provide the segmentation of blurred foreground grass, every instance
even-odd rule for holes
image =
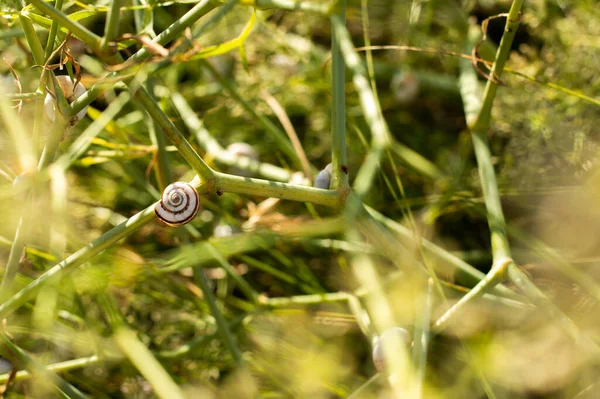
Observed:
[[[488,19],[524,2],[436,0],[348,2],[345,22],[341,3],[264,1],[192,2],[121,1],[85,2],[35,0],[0,4],[0,223],[0,264],[5,265],[0,292],[1,341],[3,397],[192,398],[421,398],[595,398],[600,396],[598,381],[600,291],[598,138],[600,85],[598,37],[600,17],[595,1],[525,1],[519,17],[508,21],[514,41],[501,44],[507,18]],[[201,212],[187,225],[175,228],[160,224],[152,210],[163,189],[173,181],[193,181],[200,194]],[[491,62],[512,49],[495,94],[483,94],[485,72],[493,78],[483,61],[474,69],[468,57],[481,36],[482,25],[489,39],[478,47],[480,57]],[[371,354],[380,333],[397,326],[409,331],[412,343],[395,342],[386,347],[384,371],[377,373]],[[53,76],[67,74],[82,82],[88,93],[74,103],[55,89]],[[306,186],[330,161],[334,164],[331,190],[314,190]],[[226,149],[239,141],[252,145],[259,157],[247,158]],[[54,122],[44,115],[44,100],[59,104]],[[86,117],[70,128],[69,117],[86,106]],[[485,116],[485,99],[494,103]],[[469,292],[491,270],[488,279]]]

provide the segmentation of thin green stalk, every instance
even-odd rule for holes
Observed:
[[[186,397],[181,389],[173,380],[167,372],[157,360],[144,343],[139,340],[134,331],[124,326],[120,326],[113,334],[113,338],[121,350],[150,384],[158,397],[164,399],[184,399]]]
[[[162,359],[169,359],[180,358],[186,356],[191,356],[204,349],[209,342],[216,338],[218,332],[210,335],[202,335],[188,343],[173,349],[165,350],[156,353],[156,356]],[[238,327],[248,316],[248,314],[243,314],[233,319],[229,325],[230,329]]]
[[[335,218],[312,222],[308,222],[283,228],[279,232],[267,231],[257,231],[249,233],[237,234],[227,237],[212,238],[206,241],[201,241],[182,246],[167,253],[165,257],[166,261],[159,263],[160,271],[168,272],[194,266],[206,265],[215,259],[209,252],[209,246],[213,247],[225,258],[249,252],[266,249],[274,246],[287,238],[318,236],[326,236],[339,233],[343,230],[345,226],[340,218]]]
[[[68,169],[80,156],[82,156],[89,147],[92,139],[102,132],[105,126],[112,121],[128,102],[132,98],[128,92],[122,92],[117,98],[113,100],[100,116],[89,125],[69,147],[69,149],[56,160],[55,165],[56,165],[64,170]]]
[[[44,50],[43,49],[40,41],[34,28],[31,20],[26,14],[26,12],[21,12],[19,15],[19,20],[34,59],[37,65],[41,66],[45,64]]]
[[[280,280],[289,284],[295,285],[299,287],[306,293],[313,294],[317,292],[315,289],[299,281],[296,277],[282,271],[273,266],[259,260],[246,255],[237,255],[236,257],[250,267],[255,268],[272,276]]]
[[[375,391],[379,391],[380,387],[385,381],[384,375],[380,373],[377,373],[368,380],[351,394],[346,399],[360,399],[371,398]]]
[[[40,160],[38,164],[38,172],[45,168],[53,161],[59,146],[60,142],[65,134],[65,130],[67,126],[67,121],[61,116],[59,112],[55,112],[55,120],[53,123],[41,156]]]
[[[559,309],[549,300],[541,290],[535,286],[524,273],[516,265],[512,264],[507,268],[507,274],[510,280],[540,309],[541,309],[554,320],[555,320],[567,335],[578,345],[588,353],[592,353],[595,357],[600,356],[600,348],[597,343],[588,337],[585,333],[581,332],[575,324]]]
[[[209,253],[217,262],[226,273],[228,275],[232,278],[239,288],[249,300],[255,304],[258,303],[259,293],[244,279],[240,275],[226,259],[222,256],[220,252],[216,250],[214,246],[209,243],[208,248]]]
[[[5,318],[23,305],[38,293],[41,288],[52,282],[56,278],[72,271],[77,267],[88,261],[101,251],[109,247],[138,229],[144,225],[154,220],[154,208],[155,203],[133,216],[102,235],[48,270],[27,286],[0,305],[0,319]]]
[[[269,9],[274,8],[290,11],[296,11],[311,12],[323,15],[327,15],[330,11],[332,7],[336,2],[334,1],[327,4],[321,4],[315,1],[293,0],[249,0],[251,4],[253,3],[259,8]]]
[[[343,292],[334,292],[336,293],[331,293],[307,295],[303,295],[287,297],[268,298],[261,302],[269,308],[274,308],[287,307],[299,305],[311,305],[328,303],[343,302],[348,301],[350,294]]]
[[[279,129],[274,123],[264,116],[257,113],[254,106],[240,95],[230,80],[221,76],[217,70],[213,67],[211,63],[206,60],[200,60],[201,65],[206,68],[225,90],[230,95],[260,124],[264,126],[267,131],[276,142],[278,147],[293,161],[295,166],[299,169],[302,169],[302,164],[286,134]]]
[[[330,187],[334,189],[348,186],[347,163],[346,138],[345,71],[345,65],[343,56],[338,42],[339,40],[332,25],[332,42],[331,46],[332,58],[331,70],[332,80],[332,101],[331,118],[332,124],[331,129],[332,151],[332,177]],[[345,25],[346,1],[342,0],[338,3],[338,8],[335,15],[338,20]]]
[[[453,255],[442,248],[423,238],[421,238],[420,244],[426,254],[432,258],[431,260],[435,268],[446,274],[453,273],[458,270],[468,278],[468,282],[475,284],[485,278],[485,274],[465,262],[461,259]],[[398,238],[404,240],[406,246],[410,247],[416,245],[414,234],[411,230],[388,218],[368,206],[365,206],[366,211],[377,221],[381,223],[399,236]],[[514,292],[502,285],[493,288],[494,294],[512,298],[519,298]]]
[[[0,161],[0,174],[10,182],[11,182],[15,179],[17,175],[16,174],[6,163],[1,160]]]
[[[15,233],[15,237],[12,244],[0,287],[0,303],[4,303],[10,295],[13,288],[13,284],[20,262],[21,257],[25,246],[25,238],[23,232],[24,228],[24,215],[19,220]]]
[[[7,93],[3,94],[3,95],[6,99],[15,101],[18,100],[30,101],[37,100],[43,100],[45,96],[43,93],[39,92],[30,92],[28,93]]]
[[[434,329],[438,332],[442,331],[448,324],[452,317],[454,317],[466,304],[471,303],[498,284],[503,281],[506,275],[506,271],[512,266],[516,267],[511,259],[505,259],[499,263],[494,263],[491,269],[482,280],[457,302],[441,316],[438,319],[434,324]]]
[[[119,29],[121,0],[111,0],[106,19],[105,27],[104,36],[101,40],[100,45],[105,52],[109,50],[110,43],[114,41],[118,34]]]
[[[94,354],[93,356],[80,358],[52,364],[44,366],[47,371],[59,373],[60,372],[66,372],[71,370],[75,370],[89,366],[96,365],[104,361]],[[33,377],[31,373],[25,370],[17,371],[13,381],[18,381],[30,379]],[[6,383],[9,379],[10,374],[2,374],[0,377],[0,383]]]
[[[54,51],[56,37],[59,25],[55,20],[52,20],[51,27],[48,36],[46,44],[45,55],[44,59],[48,60]],[[58,10],[62,10],[63,0],[56,0],[54,7]]]
[[[324,190],[311,187],[290,184],[259,179],[249,178],[214,172],[215,180],[214,186],[217,192],[227,192],[252,195],[263,197],[270,197],[303,202],[307,202],[332,207],[339,207],[341,203],[339,193],[334,190]]]
[[[130,82],[126,82],[134,97],[140,103],[169,139],[176,146],[183,157],[199,176],[204,181],[208,181],[214,179],[213,171],[198,154],[173,123],[160,108],[156,102],[143,86],[136,87]]]
[[[66,28],[71,32],[76,35],[92,49],[96,54],[102,54],[101,47],[101,38],[76,21],[71,19],[61,11],[41,0],[28,0],[32,5],[40,11],[48,15],[55,21],[62,26]]]
[[[73,399],[86,399],[90,398],[78,389],[54,373],[50,371],[27,354],[24,350],[14,344],[5,332],[0,332],[0,339],[2,346],[2,351],[4,356],[13,362],[21,364],[28,368],[31,374],[44,381],[49,381],[61,392]]]
[[[190,27],[198,20],[216,7],[219,4],[210,0],[202,0],[175,22],[158,35],[152,42],[156,43],[160,45],[165,45],[178,37],[189,27]],[[136,65],[148,59],[154,55],[147,47],[143,47],[130,58]]]
[[[201,289],[207,302],[212,315],[215,319],[218,329],[220,335],[224,345],[228,348],[238,366],[243,367],[244,365],[241,352],[237,345],[228,325],[219,309],[214,295],[204,274],[204,270],[200,267],[194,267],[194,279]]]
[[[189,27],[193,25],[196,21],[216,7],[216,4],[210,0],[202,0],[175,22],[172,24],[152,41],[160,45],[165,45],[175,39]],[[99,96],[102,90],[101,87],[102,83],[98,83],[87,90],[87,92],[72,103],[70,115],[76,114],[90,104]],[[133,55],[127,62],[131,62],[135,64],[140,64],[153,56],[153,53],[145,45]],[[113,72],[107,75],[106,80],[114,79],[119,76],[119,72]]]
[[[467,122],[471,130],[471,136],[477,161],[479,174],[486,210],[492,245],[493,263],[489,272],[468,294],[463,297],[435,322],[436,330],[442,330],[448,323],[464,306],[480,296],[505,279],[507,269],[512,266],[516,267],[512,261],[506,230],[506,225],[499,195],[498,186],[487,136],[490,123],[491,109],[496,91],[496,84],[492,79],[499,79],[505,63],[508,57],[514,36],[518,27],[518,19],[523,1],[515,0],[512,5],[507,18],[506,28],[496,55],[491,74],[492,78],[488,80],[481,101],[477,95],[477,78],[474,70],[468,61],[460,59],[461,77],[460,82]],[[468,47],[472,47],[475,36],[469,32],[467,41]]]
[[[415,398],[421,398],[423,395],[423,389],[425,378],[430,337],[430,323],[434,300],[434,291],[433,293],[434,281],[430,278],[427,284],[427,290],[424,296],[424,302],[418,301],[417,318],[415,325],[415,330],[412,356],[415,366],[417,378],[417,384]]]
[[[166,149],[167,143],[164,135],[161,129],[157,129],[156,124],[152,121],[147,121],[148,129],[151,141],[156,148],[156,154],[155,163],[153,167],[158,187],[161,192],[164,188],[171,183],[172,176],[168,153]]]
[[[471,130],[478,133],[485,131],[486,135],[490,124],[491,113],[492,107],[497,89],[497,79],[500,79],[509,56],[513,41],[518,29],[521,17],[521,10],[524,0],[514,0],[509,11],[503,35],[493,64],[490,73],[491,78],[487,80],[483,95],[483,98],[479,113],[474,125],[470,126]]]
[[[354,191],[360,199],[370,188],[380,164],[381,158],[385,150],[391,143],[387,126],[378,106],[361,60],[354,48],[353,44],[343,18],[335,14],[331,16],[332,29],[340,48],[342,54],[348,68],[352,73],[353,82],[359,94],[361,106],[366,120],[370,128],[372,135],[371,148],[362,166],[356,175],[354,186]]]
[[[15,153],[19,161],[20,171],[21,173],[34,171],[36,167],[37,161],[32,142],[23,123],[22,118],[20,118],[10,103],[4,96],[0,96],[0,118],[2,119],[4,126],[10,137],[12,143],[14,143]]]
[[[198,143],[205,151],[215,157],[216,160],[228,166],[233,166],[259,175],[267,179],[285,182],[289,181],[292,175],[290,171],[273,165],[259,162],[247,157],[239,157],[224,149],[217,140],[215,140],[181,94],[177,92],[172,92],[170,97],[176,109],[181,116],[184,123],[188,128],[189,131],[194,133]]]

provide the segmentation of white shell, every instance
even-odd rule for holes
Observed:
[[[316,188],[327,189],[329,189],[332,175],[332,165],[330,162],[324,169],[319,172],[315,178],[313,186]]]
[[[86,93],[86,89],[81,82],[78,82],[76,86],[74,86],[74,82],[69,75],[61,75],[56,77],[59,85],[68,103],[70,104],[85,93]],[[46,116],[53,122],[55,119],[57,105],[56,101],[48,92],[44,100],[44,107]],[[87,112],[87,106],[74,116],[73,116],[69,122],[69,126],[73,126],[85,116]]]
[[[416,74],[412,72],[399,72],[393,76],[390,86],[394,99],[401,104],[409,104],[416,99],[420,91],[419,82]]]
[[[254,160],[259,160],[259,155],[256,149],[252,146],[246,143],[240,142],[230,144],[227,148],[227,151],[234,154],[238,156],[245,156],[250,158]]]
[[[403,344],[409,347],[412,341],[410,334],[407,330],[399,327],[395,327],[387,330],[382,333],[377,340],[372,353],[373,361],[375,367],[379,372],[383,372],[385,368],[384,346],[391,349],[396,343]]]
[[[199,197],[197,192],[193,186],[185,182],[175,182],[166,187],[160,201],[155,207],[155,213],[158,219],[164,223],[171,226],[179,226],[190,222],[195,216],[199,209]]]

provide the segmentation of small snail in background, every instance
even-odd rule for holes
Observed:
[[[393,350],[393,346],[397,343],[406,345],[406,347],[410,347],[412,341],[409,331],[399,327],[394,327],[385,331],[378,337],[372,353],[373,362],[378,372],[383,372],[385,369],[385,364],[384,345],[389,350]]]
[[[394,98],[399,104],[410,104],[416,99],[420,91],[420,85],[417,76],[414,72],[406,71],[395,73],[390,84],[390,88]]]
[[[257,150],[252,146],[246,143],[241,142],[237,142],[229,145],[226,149],[229,152],[239,157],[247,157],[254,161],[259,161],[259,154]],[[230,171],[233,174],[245,177],[250,177],[251,175],[247,170],[235,167],[232,167]]]
[[[319,172],[315,178],[313,186],[316,188],[327,189],[329,189],[332,175],[332,165],[330,162],[324,169]]]
[[[78,82],[76,86],[70,76],[66,75],[61,75],[56,77],[59,86],[69,104],[73,103],[78,98],[83,95],[87,91],[81,82]],[[44,102],[45,115],[53,122],[55,119],[57,106],[55,98],[49,93],[47,93]],[[87,113],[87,106],[70,119],[68,126],[71,127],[80,121]]]
[[[175,182],[166,187],[163,192],[161,200],[155,207],[155,213],[158,219],[170,226],[179,226],[189,222],[197,215],[199,208],[199,196],[195,188],[186,182]]]

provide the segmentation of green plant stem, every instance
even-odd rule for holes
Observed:
[[[311,12],[323,15],[327,15],[330,11],[332,6],[335,2],[327,4],[320,4],[315,1],[293,0],[249,0],[249,2],[254,4],[259,8],[269,9],[274,8],[290,11],[296,11]]]
[[[180,153],[183,157],[199,176],[204,181],[208,181],[214,178],[212,169],[207,165],[190,144],[183,135],[160,108],[156,102],[143,86],[137,87],[131,82],[126,82],[133,96],[139,102],[173,144],[177,147]]]
[[[163,46],[175,39],[189,27],[193,25],[196,21],[209,12],[217,5],[210,0],[203,0],[198,3],[178,20],[172,24],[154,39],[153,42]],[[87,90],[87,92],[72,103],[70,115],[76,114],[87,106],[99,96],[102,90],[102,83],[98,83]],[[146,47],[142,47],[128,60],[136,64],[140,64],[153,56],[153,52]],[[108,74],[105,80],[109,80],[114,79],[120,76],[119,72],[113,72]]]
[[[95,365],[104,361],[94,354],[93,356],[80,358],[52,364],[44,366],[47,371],[52,372],[64,372],[79,369],[84,367],[89,366]],[[16,373],[14,380],[17,381],[25,380],[29,379],[33,377],[31,373],[25,370],[21,370]],[[8,381],[10,374],[2,374],[0,377],[0,383],[5,383]]]
[[[55,161],[55,165],[56,165],[64,170],[68,169],[80,156],[82,156],[89,147],[93,138],[100,134],[108,123],[115,119],[117,115],[125,106],[131,98],[130,94],[127,92],[122,92],[117,98],[113,100],[100,116],[86,128],[70,146],[68,150]]]
[[[168,153],[166,149],[167,143],[164,135],[161,129],[157,129],[157,128],[151,119],[147,124],[151,141],[156,148],[154,169],[157,182],[160,191],[164,190],[172,181],[172,176]]]
[[[485,131],[486,135],[490,124],[491,113],[492,107],[497,89],[497,84],[495,79],[500,79],[509,56],[513,41],[519,27],[521,10],[524,0],[514,0],[508,14],[503,36],[497,51],[495,59],[490,72],[492,79],[488,79],[484,90],[482,103],[476,120],[474,125],[470,126],[472,132],[478,132]]]
[[[16,310],[37,294],[41,288],[60,276],[72,271],[77,267],[81,265],[103,250],[109,247],[121,239],[132,233],[142,226],[154,220],[154,203],[152,205],[123,222],[99,237],[48,270],[31,283],[0,305],[0,319],[5,318]]]
[[[496,84],[489,78],[481,100],[477,96],[477,78],[474,70],[468,61],[460,59],[461,75],[460,81],[466,118],[471,131],[471,136],[477,161],[480,180],[486,207],[488,224],[490,231],[493,259],[493,263],[490,271],[472,290],[449,309],[436,321],[435,328],[439,331],[446,327],[451,318],[459,312],[464,306],[480,296],[505,279],[507,268],[516,267],[512,261],[506,230],[506,225],[499,195],[498,186],[487,135],[490,124],[491,110],[496,91]],[[491,73],[492,78],[499,78],[508,57],[514,36],[518,27],[518,19],[523,1],[514,0],[508,15],[505,31],[498,49]],[[471,48],[476,38],[474,26],[468,33],[467,46]]]
[[[427,363],[427,359],[430,337],[430,324],[431,316],[434,300],[434,282],[431,277],[427,283],[427,289],[422,302],[418,300],[417,316],[417,320],[415,324],[415,331],[412,355],[415,366],[417,382],[417,391],[415,397],[420,399],[422,396]]]
[[[286,134],[265,116],[258,114],[254,106],[240,95],[232,83],[228,79],[221,76],[211,63],[206,60],[199,60],[201,65],[207,69],[210,73],[219,83],[229,95],[230,95],[259,123],[264,126],[267,131],[276,142],[279,148],[293,161],[295,166],[299,169],[302,169],[302,164]]]
[[[257,291],[244,279],[238,273],[233,267],[221,254],[217,249],[209,243],[208,248],[209,253],[217,262],[230,278],[237,284],[239,288],[249,300],[255,304],[258,303],[258,299],[259,295]]]
[[[354,192],[360,198],[369,191],[370,188],[380,164],[381,158],[385,150],[391,143],[386,124],[377,104],[363,65],[361,60],[354,48],[351,38],[345,25],[345,20],[339,15],[335,14],[331,16],[332,30],[347,66],[352,73],[352,80],[359,94],[361,107],[372,134],[371,144],[371,148],[366,158],[356,176],[354,183]]]
[[[379,390],[380,386],[384,384],[385,380],[385,376],[381,373],[377,373],[368,380],[351,394],[346,399],[360,399],[371,398],[376,390]]]
[[[200,336],[188,343],[173,349],[165,350],[156,353],[156,356],[162,359],[171,359],[180,358],[184,356],[189,356],[197,353],[204,349],[206,344],[213,340],[217,336],[218,332],[213,334]],[[248,315],[249,314],[243,314],[233,319],[229,325],[229,329],[235,328],[241,324]]]
[[[2,96],[0,96],[0,118],[2,119],[4,126],[10,137],[12,143],[14,143],[15,153],[18,159],[21,172],[30,172],[36,169],[37,160],[35,153],[36,153],[26,129],[21,119],[18,115],[10,102]]]
[[[59,24],[64,27],[77,36],[91,48],[96,54],[102,54],[101,43],[101,38],[76,21],[71,19],[61,11],[41,0],[28,0],[33,6],[43,13],[48,15]]]
[[[219,193],[219,191],[252,195],[263,197],[270,197],[303,202],[307,202],[332,207],[338,207],[341,205],[339,193],[335,190],[324,190],[311,187],[244,177],[214,172],[215,180],[214,186]]]
[[[21,256],[25,246],[25,240],[23,232],[24,226],[24,217],[22,216],[19,220],[15,233],[15,236],[11,248],[0,287],[0,303],[4,303],[10,295],[15,277],[20,263]]]
[[[50,381],[57,389],[65,394],[70,398],[75,399],[89,399],[87,395],[84,394],[78,389],[63,379],[40,364],[19,347],[12,343],[11,339],[4,332],[0,332],[0,341],[2,345],[1,353],[13,362],[17,362],[28,368],[30,373],[41,380]]]
[[[30,101],[31,100],[43,100],[45,96],[43,93],[39,92],[30,92],[28,93],[6,93],[2,95],[6,97],[6,99],[15,101],[18,100]]]
[[[45,55],[44,59],[48,60],[54,51],[56,37],[59,25],[55,20],[52,20],[51,27],[48,36],[46,44]],[[63,0],[56,0],[54,7],[58,10],[62,10]]]
[[[120,15],[121,0],[111,0],[106,19],[105,27],[104,36],[101,40],[100,44],[103,50],[106,52],[111,42],[114,41],[118,34],[119,29]]]
[[[475,268],[442,248],[421,237],[420,243],[426,255],[430,256],[432,263],[436,269],[445,274],[453,274],[457,269],[468,278],[468,283],[475,284],[485,278],[485,274],[479,271]],[[389,229],[397,234],[402,243],[409,248],[417,245],[414,234],[411,230],[400,224],[386,217],[372,208],[365,206],[366,211],[377,221],[381,223]],[[493,288],[496,295],[503,296],[519,300],[519,296],[509,289],[502,285]]]
[[[53,123],[41,156],[40,160],[38,164],[38,171],[40,171],[47,167],[53,160],[56,154],[59,145],[65,133],[65,130],[67,126],[67,121],[61,116],[59,112],[55,112],[55,120]]]
[[[275,267],[270,265],[267,263],[251,257],[246,255],[240,255],[236,255],[236,257],[250,267],[255,268],[272,276],[286,283],[294,285],[298,287],[304,292],[308,294],[315,294],[319,292],[319,291],[312,287],[306,284],[301,281],[295,276],[289,274],[280,270]]]
[[[583,349],[591,353],[596,357],[600,356],[600,348],[598,344],[581,332],[575,324],[559,309],[548,299],[542,291],[533,284],[530,280],[516,265],[512,264],[507,270],[507,274],[510,280],[539,308],[559,324],[559,325],[572,340]]]
[[[331,46],[332,58],[331,70],[332,80],[332,101],[331,118],[332,124],[331,128],[332,154],[332,179],[330,184],[330,188],[346,187],[348,184],[348,176],[343,169],[347,169],[346,132],[345,77],[345,65],[344,60],[337,37],[332,26],[332,42]],[[335,15],[336,19],[345,25],[346,1],[342,0],[338,3],[338,8]]]
[[[241,352],[237,345],[228,325],[220,311],[215,298],[204,274],[204,270],[199,267],[194,267],[194,279],[201,289],[204,295],[204,297],[215,320],[223,343],[231,353],[235,362],[236,362],[238,366],[243,367],[244,365]]]
[[[148,349],[139,339],[135,332],[124,326],[120,326],[113,335],[113,338],[123,353],[124,353],[150,384],[159,398],[166,399],[185,399],[184,393],[169,375]]]
[[[448,324],[452,317],[456,315],[467,303],[472,303],[477,298],[478,298],[504,280],[506,275],[506,272],[511,265],[516,267],[511,259],[506,259],[500,263],[495,263],[483,279],[456,303],[441,316],[437,320],[434,324],[434,329],[438,332],[442,331]]]
[[[307,295],[303,295],[288,297],[268,298],[262,301],[264,305],[270,308],[288,307],[298,305],[308,305],[328,303],[343,302],[348,301],[350,294],[343,292],[334,292],[336,293],[331,293]]]
[[[33,26],[31,19],[27,16],[25,12],[21,12],[19,15],[19,20],[34,59],[37,65],[41,66],[45,64],[44,50],[43,49],[41,43]]]
[[[341,218],[335,218],[312,222],[308,222],[294,226],[288,227],[277,232],[269,231],[256,231],[249,233],[238,234],[227,237],[212,238],[206,241],[201,241],[182,246],[167,253],[165,257],[166,261],[159,265],[161,271],[168,272],[194,266],[206,265],[215,259],[209,252],[209,247],[213,247],[226,259],[232,256],[272,247],[286,238],[291,239],[298,237],[325,236],[336,234],[342,231],[345,227]]]
[[[285,182],[289,181],[292,175],[290,171],[273,165],[259,162],[247,157],[239,157],[223,148],[218,141],[214,139],[203,123],[197,116],[180,93],[174,91],[170,96],[174,106],[182,118],[189,131],[194,133],[198,142],[206,152],[211,154],[218,161],[228,166],[232,166],[238,168],[257,174],[267,179]]]

